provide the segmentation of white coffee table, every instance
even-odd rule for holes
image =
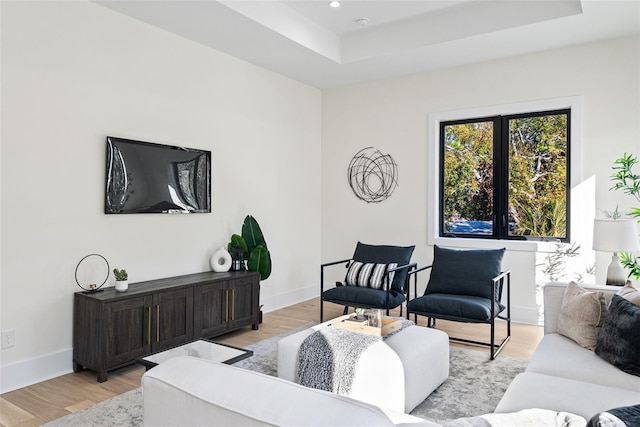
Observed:
[[[212,341],[201,339],[169,349],[157,352],[147,356],[136,359],[136,362],[145,366],[147,370],[172,358],[183,356],[190,356],[227,364],[232,364],[249,357],[253,355],[252,351]]]
[[[382,341],[371,346],[361,354],[354,376],[350,397],[385,408],[408,413],[425,399],[449,377],[449,342],[448,335],[442,331],[420,326],[410,326]],[[277,377],[298,383],[298,356],[300,347],[305,339],[316,331],[331,326],[331,320],[287,336],[278,341],[277,366]]]

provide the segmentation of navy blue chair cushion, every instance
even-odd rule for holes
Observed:
[[[494,316],[491,315],[491,299],[482,297],[453,295],[449,294],[429,294],[409,301],[407,305],[409,312],[424,315],[428,317],[444,318],[453,320],[460,319],[471,320],[484,323],[488,323],[496,316],[506,308],[502,305],[494,300]]]
[[[369,245],[358,242],[352,259],[359,262],[384,264],[393,263],[397,263],[399,267],[409,264],[414,250],[415,246],[410,246],[404,247],[400,246],[380,245]],[[408,269],[403,269],[396,272],[391,285],[391,289],[404,294],[404,285],[406,280]]]
[[[446,294],[474,296],[491,299],[491,293],[492,279],[501,273],[501,264],[505,249],[487,250],[457,250],[440,247],[436,245],[434,249],[434,257],[432,270],[425,295],[436,294]],[[500,297],[501,289],[496,289],[496,300]]]
[[[323,300],[343,305],[358,307],[359,306],[370,308],[378,308],[382,309],[387,308],[386,302],[387,292],[379,289],[349,286],[338,286],[328,290],[323,293]],[[398,306],[404,302],[405,298],[404,293],[392,291],[389,294],[389,308],[393,308]]]

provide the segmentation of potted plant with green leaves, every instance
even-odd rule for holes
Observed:
[[[260,273],[260,280],[264,281],[271,275],[271,257],[262,231],[256,219],[250,215],[246,215],[242,228],[241,235],[233,234],[227,248],[228,252],[232,254],[233,260],[233,270],[240,270],[244,269],[244,262],[246,259],[246,269],[250,271],[256,271]]]
[[[114,269],[113,271],[116,280],[115,284],[115,288],[117,292],[123,292],[127,291],[128,287],[128,274],[126,270],[124,269]]]
[[[638,162],[637,156],[625,153],[621,158],[616,159],[612,168],[615,172],[610,176],[615,185],[609,190],[618,191],[622,191],[626,194],[632,196],[636,201],[640,203],[640,174],[635,173],[633,169]],[[640,280],[640,260],[630,253],[620,253],[620,261],[623,266],[629,269],[629,273],[628,277],[634,277],[636,280]],[[635,218],[640,222],[640,207],[634,207],[628,215]],[[617,219],[620,215],[617,208],[613,215],[613,219]]]
[[[244,220],[242,227],[241,235],[233,234],[227,246],[228,251],[232,257],[232,270],[244,270],[255,271],[259,272],[261,281],[265,280],[270,276],[272,264],[270,254],[262,231],[256,219],[252,215],[247,215]],[[259,319],[259,323],[262,323],[262,305],[260,305]]]

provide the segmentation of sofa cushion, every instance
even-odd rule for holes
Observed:
[[[491,299],[491,280],[501,273],[501,264],[505,249],[489,250],[459,250],[444,248],[435,245],[433,265],[429,281],[425,293],[427,295],[436,293],[475,296]],[[500,294],[500,290],[496,289],[496,299]]]
[[[564,293],[558,320],[558,332],[563,335],[573,340],[581,346],[590,350],[595,349],[599,330],[606,312],[606,304],[603,293],[598,291],[594,292],[586,290],[574,282],[570,282],[567,286]]]
[[[600,336],[597,342],[595,353],[623,371],[633,375],[640,376],[640,306],[637,306],[619,295],[614,295],[604,322]]]
[[[544,333],[557,333],[558,318],[561,310],[562,298],[566,289],[567,282],[548,282],[543,287],[544,315]],[[607,306],[610,302],[612,297],[620,288],[619,286],[609,286],[582,284],[581,286],[587,290],[603,292]]]
[[[492,427],[537,426],[585,427],[586,421],[583,417],[565,412],[534,408],[530,408],[512,413],[505,413],[497,414],[493,413],[472,417],[461,418],[448,422],[444,427]]]
[[[409,265],[415,246],[406,246],[408,247],[385,245],[369,245],[358,242],[352,260],[367,263],[388,263],[395,262],[400,266]],[[404,285],[407,277],[408,269],[402,269],[397,271],[392,281],[391,288],[398,292],[404,293]]]
[[[582,348],[573,341],[557,333],[545,334],[527,365],[526,371],[593,383],[612,387],[623,388],[640,392],[640,377],[627,374],[596,355],[593,351]]]
[[[634,304],[640,306],[640,290],[636,289],[637,288],[632,287],[629,281],[627,281],[627,284],[620,289],[617,294],[623,297]]]
[[[434,424],[410,415],[387,410],[342,396],[314,389],[310,389],[288,381],[232,366],[191,357],[178,357],[167,361],[146,372],[142,379],[143,393],[143,424],[151,426],[214,425],[229,425],[256,426],[261,425],[352,426],[354,420],[365,425],[399,425],[434,426]]]
[[[640,391],[635,391],[557,377],[531,372],[524,372],[514,378],[495,410],[496,413],[513,412],[529,408],[537,408],[568,412],[589,419],[598,413],[620,405],[636,405],[640,400]]]
[[[345,278],[345,284],[348,286],[353,286],[368,287],[376,289],[386,289],[387,278],[392,284],[395,272],[388,273],[389,270],[395,269],[398,265],[397,263],[381,264],[353,261],[350,265]]]
[[[434,293],[410,300],[407,305],[409,312],[416,313],[426,316],[432,315],[439,318],[456,320],[456,318],[471,319],[486,323],[490,322],[492,318],[491,311],[491,299],[487,298],[472,296],[465,296]],[[506,308],[498,302],[493,301],[494,315],[497,315]]]
[[[386,308],[387,294],[389,297],[389,307],[392,308],[396,307],[406,300],[403,293],[392,291],[388,292],[378,289],[349,286],[337,286],[328,290],[323,293],[323,300],[343,305],[360,307],[375,308]]]

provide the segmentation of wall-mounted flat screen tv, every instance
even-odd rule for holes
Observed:
[[[211,151],[138,141],[108,136],[106,142],[106,177],[105,214],[154,213],[211,213]]]

